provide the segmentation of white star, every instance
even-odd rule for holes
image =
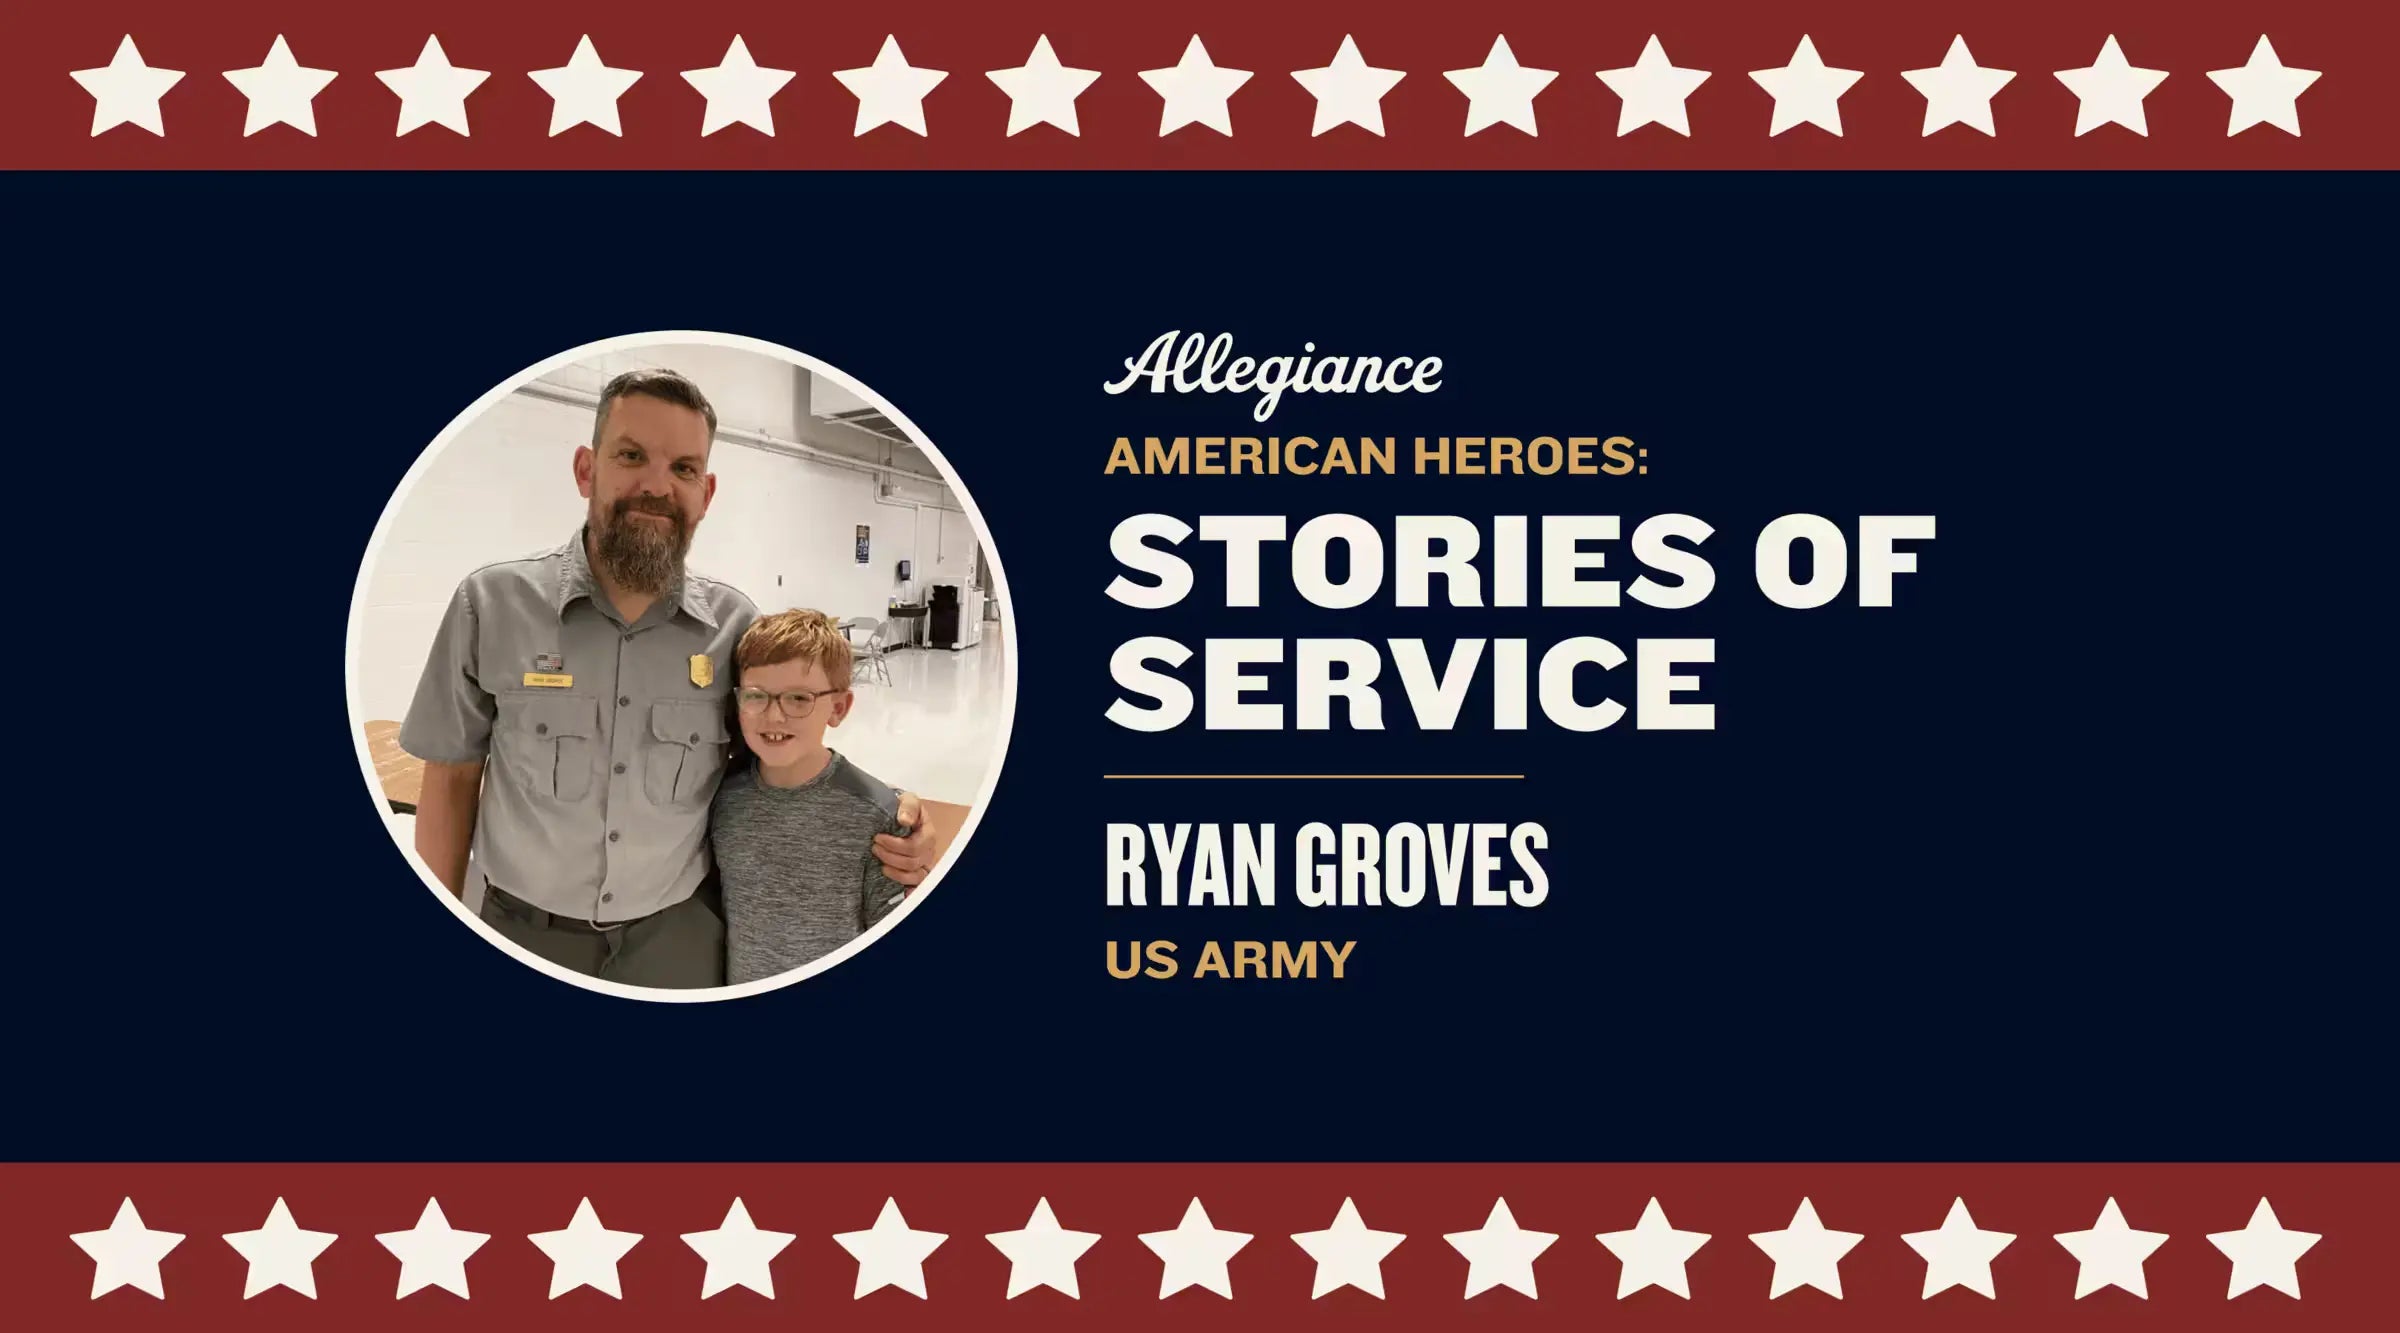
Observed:
[[[1312,1300],[1345,1286],[1353,1286],[1377,1299],[1384,1299],[1379,1263],[1406,1238],[1403,1233],[1367,1229],[1353,1200],[1345,1197],[1331,1226],[1322,1230],[1292,1234],[1291,1239],[1316,1261]]]
[[[871,1229],[837,1234],[833,1237],[859,1264],[853,1299],[859,1299],[883,1286],[895,1286],[922,1299],[927,1296],[922,1266],[925,1259],[946,1240],[946,1234],[909,1229],[895,1200],[888,1197]]]
[[[1657,1199],[1651,1198],[1633,1230],[1599,1234],[1596,1238],[1620,1260],[1622,1267],[1616,1296],[1621,1300],[1653,1284],[1687,1300],[1690,1296],[1684,1263],[1711,1238],[1707,1234],[1673,1229]]]
[[[1842,1296],[1838,1263],[1862,1240],[1862,1234],[1830,1230],[1823,1226],[1810,1200],[1804,1197],[1786,1229],[1752,1234],[1748,1238],[1776,1263],[1770,1289],[1770,1300],[1803,1286],[1813,1286],[1839,1300]]]
[[[1039,36],[1026,62],[1018,67],[988,71],[986,76],[1010,97],[1011,107],[1006,134],[1011,137],[1036,124],[1049,123],[1072,135],[1080,136],[1074,100],[1100,76],[1098,71],[1063,66],[1056,56],[1046,34]]]
[[[278,1196],[260,1229],[224,1234],[222,1238],[249,1263],[243,1295],[245,1300],[277,1286],[285,1286],[312,1300],[316,1296],[312,1264],[337,1238],[335,1233],[310,1231],[298,1228],[284,1200]]]
[[[1368,66],[1351,35],[1346,34],[1332,61],[1327,66],[1292,72],[1292,77],[1317,100],[1311,136],[1320,135],[1344,123],[1353,123],[1379,136],[1385,134],[1379,100],[1405,77],[1404,72]]]
[[[1598,72],[1598,76],[1622,101],[1617,132],[1619,138],[1646,124],[1656,123],[1688,138],[1690,131],[1683,101],[1709,77],[1709,72],[1673,67],[1656,35],[1651,36],[1633,66]]]
[[[1049,1286],[1072,1298],[1080,1299],[1075,1268],[1077,1260],[1100,1238],[1099,1234],[1061,1229],[1046,1198],[1040,1198],[1022,1229],[987,1234],[985,1239],[1009,1259],[1011,1267],[1006,1299],[1011,1299],[1038,1286]]]
[[[430,35],[414,67],[377,71],[376,78],[402,99],[396,138],[427,124],[440,124],[465,137],[470,133],[464,100],[488,78],[488,72],[452,66],[437,37]]]
[[[895,35],[887,35],[872,65],[834,72],[834,76],[859,102],[854,127],[854,138],[887,123],[898,125],[924,137],[927,133],[922,100],[947,77],[946,72],[909,66]]]
[[[2148,1298],[2143,1263],[2169,1238],[2166,1234],[2130,1229],[2113,1197],[2108,1198],[2092,1229],[2056,1234],[2053,1238],[2079,1261],[2076,1300],[2108,1286],[2115,1285],[2142,1299]]]
[[[588,1286],[611,1297],[622,1299],[616,1265],[643,1237],[637,1233],[613,1231],[603,1227],[588,1197],[581,1200],[568,1226],[562,1230],[529,1234],[528,1239],[554,1262],[548,1297],[552,1300],[580,1286]]]
[[[700,1297],[705,1300],[735,1285],[747,1287],[770,1299],[775,1296],[770,1264],[795,1238],[794,1234],[756,1228],[742,1199],[736,1197],[718,1229],[682,1234],[681,1239],[707,1262]]]
[[[1557,71],[1527,68],[1519,65],[1504,35],[1498,36],[1481,67],[1445,71],[1444,78],[1470,99],[1464,135],[1470,136],[1496,123],[1507,123],[1530,135],[1538,136],[1532,100],[1556,78]]]
[[[2146,137],[2147,133],[2143,102],[2147,95],[2168,77],[2167,72],[2130,66],[2113,34],[2107,37],[2092,66],[2055,72],[2055,76],[2080,99],[2075,135],[2080,136],[2112,121]]]
[[[2208,78],[2233,99],[2228,138],[2256,124],[2270,124],[2295,136],[2301,135],[2296,106],[2297,98],[2320,77],[2320,72],[2283,66],[2268,38],[2262,34],[2245,66],[2208,72]]]
[[[1990,100],[2015,77],[2015,72],[1978,66],[1962,35],[1956,35],[1939,66],[1906,71],[1901,75],[1928,101],[1922,135],[1926,137],[1951,124],[1963,124],[1996,137]]]
[[[183,72],[147,66],[130,35],[125,35],[108,66],[73,71],[70,76],[96,100],[91,133],[94,137],[120,124],[131,124],[163,137],[164,133],[159,99],[183,77]]]
[[[224,77],[246,97],[248,104],[243,133],[247,137],[278,123],[289,125],[313,137],[316,133],[312,99],[336,78],[336,72],[298,65],[285,38],[278,34],[260,66],[224,72]]]
[[[1198,1286],[1231,1300],[1232,1294],[1228,1262],[1253,1238],[1250,1234],[1225,1231],[1215,1228],[1199,1199],[1193,1198],[1177,1229],[1140,1234],[1139,1240],[1164,1262],[1159,1296],[1162,1300],[1187,1287]]]
[[[611,135],[622,136],[616,101],[644,75],[638,71],[608,67],[600,58],[589,34],[581,37],[567,65],[529,72],[529,77],[554,100],[548,134],[553,137],[576,125],[588,123]]]
[[[1803,123],[1812,123],[1838,137],[1842,134],[1838,105],[1839,98],[1863,76],[1861,71],[1828,67],[1821,60],[1810,36],[1803,34],[1788,64],[1781,68],[1752,71],[1750,77],[1774,98],[1770,138]]]
[[[1979,1230],[1962,1199],[1955,1199],[1939,1230],[1903,1234],[1903,1240],[1928,1263],[1922,1297],[1927,1299],[1952,1286],[1963,1286],[1988,1298],[1996,1299],[1989,1263],[2015,1239],[2014,1234]]]
[[[121,1286],[131,1286],[163,1301],[163,1284],[159,1263],[184,1239],[182,1234],[147,1229],[130,1198],[125,1198],[108,1229],[72,1234],[71,1240],[96,1262],[91,1298],[95,1299]]]
[[[742,36],[736,33],[718,66],[681,72],[685,81],[706,99],[702,137],[707,137],[732,124],[745,124],[770,137],[775,134],[770,101],[794,76],[794,71],[761,67],[755,63]]]
[[[376,1239],[402,1263],[395,1299],[400,1299],[429,1286],[437,1286],[465,1299],[470,1295],[464,1268],[468,1259],[489,1239],[488,1234],[455,1230],[450,1225],[437,1199],[430,1198],[413,1229],[377,1234]]]
[[[2295,1299],[2302,1298],[2296,1269],[2297,1261],[2319,1241],[2320,1234],[2285,1230],[2267,1200],[2262,1197],[2244,1230],[2208,1234],[2209,1242],[2233,1262],[2227,1300],[2259,1286],[2269,1286]]]
[[[1199,37],[1194,34],[1177,66],[1141,71],[1138,76],[1163,98],[1160,138],[1188,124],[1199,124],[1230,137],[1232,133],[1228,99],[1253,76],[1251,71],[1215,66]]]
[[[1498,1198],[1482,1229],[1445,1234],[1444,1239],[1470,1262],[1463,1299],[1469,1299],[1496,1286],[1508,1286],[1530,1298],[1538,1298],[1532,1264],[1557,1239],[1556,1234],[1521,1230],[1504,1198]]]

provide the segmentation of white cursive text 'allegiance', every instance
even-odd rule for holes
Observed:
[[[1171,330],[1155,338],[1138,358],[1125,359],[1125,376],[1102,386],[1109,395],[1123,394],[1146,376],[1151,392],[1259,393],[1253,419],[1267,422],[1284,393],[1429,393],[1440,388],[1441,358],[1316,356],[1314,342],[1303,343],[1303,356],[1233,357],[1231,333],[1209,334]]]

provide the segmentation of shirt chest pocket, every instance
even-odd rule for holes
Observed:
[[[590,794],[596,762],[597,703],[590,697],[546,695],[503,695],[498,700],[494,742],[514,780],[534,795],[564,801],[580,801]]]
[[[645,794],[653,804],[682,806],[703,803],[712,798],[726,762],[729,735],[720,699],[661,701],[653,704],[645,765]]]

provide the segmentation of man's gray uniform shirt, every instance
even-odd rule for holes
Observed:
[[[401,749],[427,762],[486,764],[473,848],[483,877],[520,899],[554,914],[606,924],[645,916],[689,897],[709,871],[708,818],[730,748],[726,697],[736,674],[731,655],[757,610],[740,591],[688,572],[637,621],[624,624],[592,576],[580,530],[572,541],[545,554],[479,568],[463,580],[443,619],[400,737]]]

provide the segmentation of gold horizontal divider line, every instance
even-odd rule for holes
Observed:
[[[1103,780],[1521,780],[1527,775],[1519,773],[1340,773],[1159,773],[1125,774],[1102,774]]]

